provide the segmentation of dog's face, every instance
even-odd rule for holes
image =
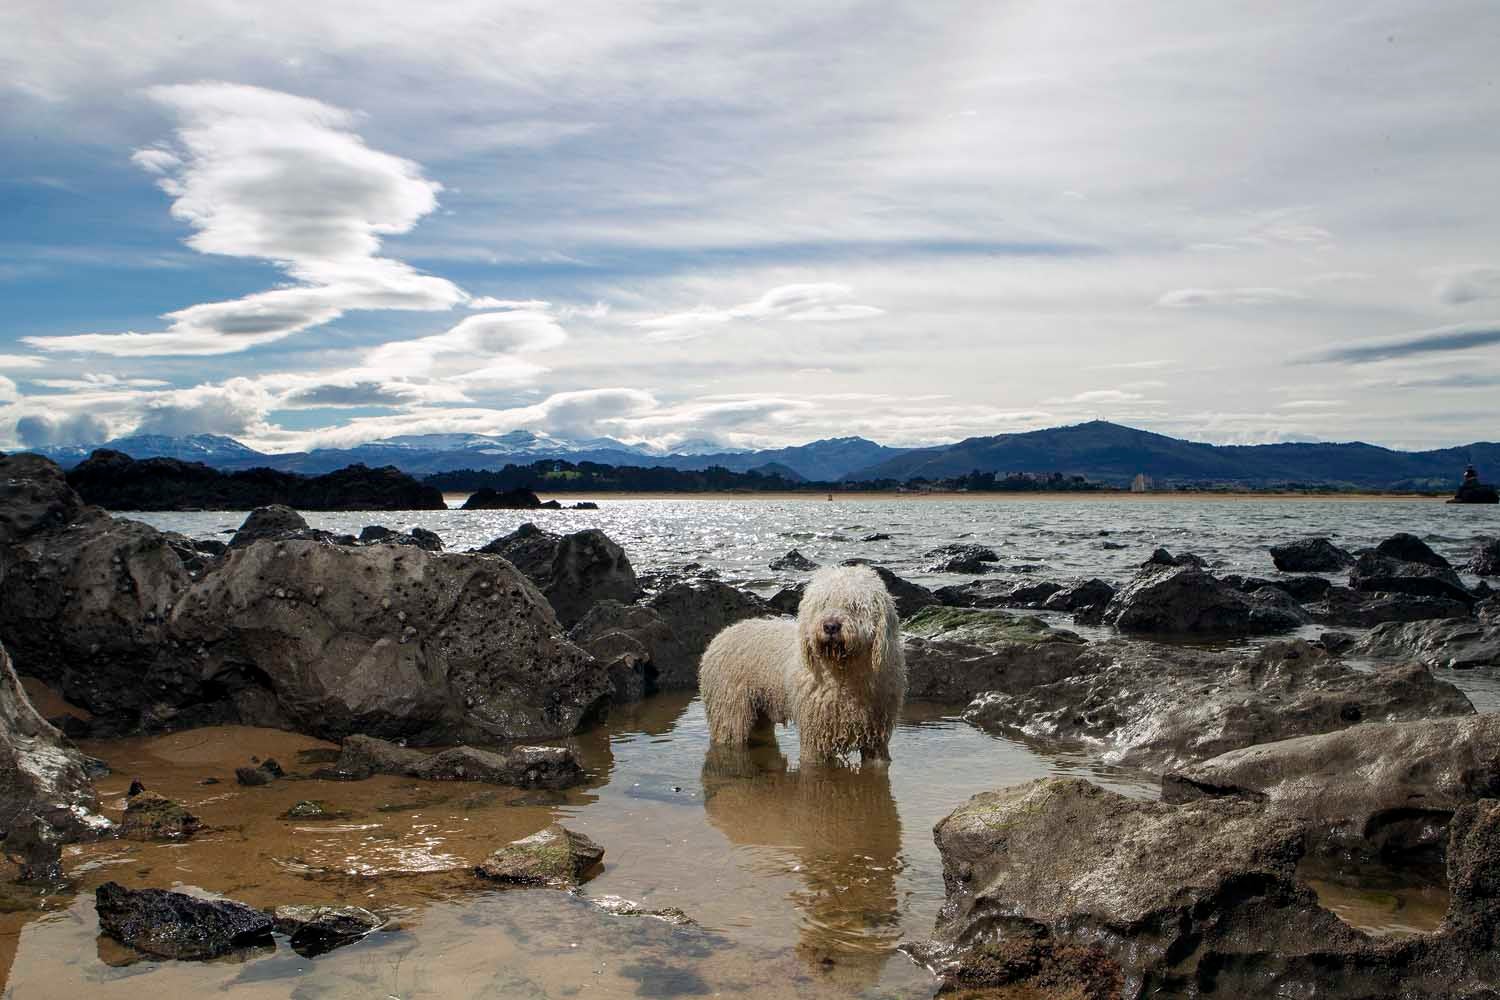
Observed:
[[[798,621],[800,637],[809,660],[837,668],[871,663],[873,648],[894,617],[894,609],[882,582],[874,571],[863,566],[825,568],[812,577],[799,605]]]

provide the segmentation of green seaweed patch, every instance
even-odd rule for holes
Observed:
[[[1063,643],[1080,644],[1085,641],[1074,632],[1054,628],[1035,616],[1015,614],[991,609],[978,609],[929,606],[918,611],[903,622],[903,631],[920,638],[962,642],[979,645]]]

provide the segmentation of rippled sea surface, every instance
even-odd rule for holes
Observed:
[[[99,787],[107,809],[119,810],[131,776],[188,804],[209,829],[182,844],[98,844],[68,849],[74,886],[49,898],[44,912],[0,912],[0,977],[7,998],[186,996],[221,991],[247,997],[451,997],[706,996],[929,997],[936,982],[896,950],[897,943],[929,935],[944,893],[932,825],[976,792],[1052,774],[1080,774],[1129,795],[1154,796],[1158,786],[1148,774],[1099,768],[1082,747],[1022,742],[981,732],[958,719],[962,706],[909,705],[894,738],[890,767],[801,768],[795,732],[783,731],[779,744],[734,754],[710,753],[701,702],[689,695],[664,695],[613,712],[605,724],[572,740],[589,772],[588,784],[553,796],[380,777],[357,783],[284,780],[260,789],[234,785],[233,766],[271,754],[295,771],[298,750],[327,745],[291,734],[235,726],[84,746],[116,769]],[[431,528],[455,551],[476,547],[528,520],[557,532],[597,526],[619,541],[642,572],[698,562],[765,594],[800,576],[769,571],[766,563],[794,546],[819,563],[864,556],[931,587],[969,579],[930,572],[928,550],[954,541],[988,545],[1001,555],[1000,576],[1059,580],[1088,575],[1122,582],[1155,546],[1198,552],[1223,572],[1274,575],[1266,544],[1316,533],[1353,549],[1408,530],[1459,562],[1476,535],[1500,533],[1500,510],[1415,501],[1100,499],[615,499],[601,495],[599,511],[337,513],[306,515],[314,526],[353,534],[366,524]],[[146,962],[97,936],[91,889],[110,877],[134,886],[193,887],[263,906],[287,903],[356,903],[399,917],[391,929],[314,960],[286,948],[208,963]],[[577,897],[549,890],[494,890],[470,873],[489,852],[556,820],[587,834],[606,847],[605,868]],[[1443,900],[1364,879],[1349,889],[1320,874],[1320,888],[1346,913],[1394,932],[1424,926],[1442,912]],[[606,916],[588,901],[607,894],[686,911],[700,926],[680,929],[650,918]],[[198,537],[220,537],[241,523],[243,513],[129,514]],[[335,822],[286,821],[281,814],[298,799],[318,799],[347,816]],[[1451,673],[1482,710],[1500,707],[1493,678]]]

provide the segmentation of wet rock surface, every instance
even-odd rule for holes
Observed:
[[[1054,629],[1034,616],[1008,614],[997,610],[930,607],[905,620],[902,625],[909,699],[960,704],[987,690],[1019,693],[1040,684],[1052,683],[1075,672],[1087,646],[1079,636],[1065,630]]]
[[[594,605],[605,599],[629,603],[641,595],[641,588],[628,558],[622,548],[601,531],[590,529],[565,535],[552,534],[527,523],[514,532],[488,544],[479,551],[504,557],[535,583],[552,606],[564,627],[575,625]]]
[[[1388,622],[1404,622],[1467,617],[1470,613],[1470,603],[1445,596],[1425,596],[1400,593],[1360,593],[1346,587],[1330,587],[1323,599],[1305,607],[1315,621],[1343,627],[1370,627]]]
[[[310,958],[356,942],[384,925],[384,919],[365,908],[354,906],[289,905],[275,908],[271,914],[275,932],[288,936],[290,945],[297,954]]]
[[[717,581],[708,580],[691,583],[680,583],[664,589],[644,603],[671,629],[676,645],[653,651],[657,687],[661,690],[680,690],[697,688],[698,661],[710,641],[724,628],[739,621],[771,615],[772,611],[764,600],[753,594]]]
[[[1403,594],[1451,600],[1471,605],[1475,599],[1448,562],[1415,536],[1403,533],[1395,535],[1382,542],[1373,550],[1362,553],[1355,563],[1349,578],[1349,587],[1357,592]]]
[[[433,754],[362,735],[346,738],[333,769],[347,780],[367,778],[375,774],[392,774],[434,781],[474,781],[525,788],[566,788],[583,781],[583,772],[574,752],[564,747],[514,747],[502,752],[469,747],[452,747]]]
[[[97,815],[98,802],[90,776],[87,758],[35,710],[20,683],[6,650],[0,645],[0,832],[6,852],[21,866],[23,878],[46,878],[58,874],[62,843],[101,835],[110,824]]]
[[[1449,618],[1405,623],[1390,623],[1380,625],[1358,642],[1353,651],[1354,655],[1386,660],[1413,659],[1429,667],[1459,669],[1500,667],[1500,624],[1476,619]]]
[[[258,910],[230,900],[204,900],[183,893],[156,889],[130,890],[110,881],[96,889],[95,902],[101,932],[127,945],[152,956],[183,960],[200,960],[218,957],[242,949],[272,944],[273,918]]]
[[[969,544],[950,544],[930,550],[924,555],[933,561],[929,566],[930,571],[952,573],[977,574],[988,572],[992,564],[999,563],[999,555],[992,549],[984,546]]]
[[[85,512],[85,506],[80,498],[71,490],[61,469],[54,463],[37,455],[19,454],[0,457],[0,544],[9,544],[39,533],[62,528],[79,519]]]
[[[768,568],[777,571],[796,571],[803,572],[817,569],[819,564],[803,555],[797,548],[793,548],[783,555],[771,561]]]
[[[604,849],[587,837],[554,823],[535,834],[512,843],[492,854],[476,868],[476,874],[490,880],[521,885],[538,885],[569,890],[586,879],[592,869],[602,861]]]
[[[1352,554],[1336,545],[1327,537],[1312,537],[1272,546],[1269,550],[1276,568],[1284,572],[1334,572],[1350,567],[1356,559]]]
[[[1052,778],[976,796],[937,825],[934,835],[943,857],[946,898],[931,942],[911,947],[913,954],[940,972],[948,990],[1044,985],[1065,996],[1312,996],[1336,998],[1391,996],[1492,997],[1497,965],[1493,944],[1496,915],[1492,862],[1500,851],[1500,801],[1465,805],[1451,826],[1448,867],[1452,901],[1444,926],[1434,934],[1404,939],[1374,939],[1344,924],[1295,879],[1304,833],[1298,823],[1243,802],[1207,800],[1176,805],[1125,798],[1078,779]]]
[[[1291,631],[1311,619],[1295,607],[1241,593],[1198,567],[1179,563],[1174,565],[1148,565],[1107,604],[1102,621],[1126,632],[1178,635],[1202,634],[1235,635]]]
[[[1463,567],[1466,571],[1482,577],[1500,575],[1500,538],[1490,537],[1477,538],[1470,557]]]
[[[934,595],[940,603],[947,606],[969,608],[1026,607],[1040,607],[1049,599],[1064,589],[1062,585],[1048,581],[1026,582],[986,579],[973,581],[964,584],[941,587],[934,591]]]
[[[998,690],[979,695],[963,715],[979,727],[1081,743],[1096,751],[1105,763],[1127,765],[1157,772],[1178,768],[1241,747],[1341,729],[1365,721],[1402,721],[1473,713],[1473,707],[1460,690],[1418,665],[1393,666],[1370,673],[1355,670],[1302,640],[1272,643],[1255,652],[1216,652],[1112,640],[1082,648],[1066,677],[1007,692]]]
[[[380,525],[372,525],[364,527],[357,539],[363,544],[383,544],[414,545],[431,552],[441,552],[444,548],[442,540],[435,532],[419,527],[414,527],[403,533]]]
[[[1396,723],[1369,723],[1326,734],[1296,738],[1235,750],[1163,776],[1163,800],[1174,803],[1206,798],[1234,798],[1263,805],[1267,811],[1298,820],[1310,830],[1310,840],[1321,849],[1381,855],[1440,850],[1446,844],[1448,825],[1458,808],[1485,798],[1500,797],[1500,715],[1486,714]]]

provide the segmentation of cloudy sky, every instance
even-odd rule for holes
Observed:
[[[624,0],[395,2],[7,0],[0,20],[0,448],[97,441],[129,432],[230,434],[267,451],[342,445],[398,434],[522,429],[668,445],[691,438],[749,447],[855,434],[894,444],[930,443],[1102,417],[1202,441],[1353,439],[1417,448],[1492,438],[1500,369],[1500,9],[1493,1],[1169,2],[1035,0],[710,4]]]

